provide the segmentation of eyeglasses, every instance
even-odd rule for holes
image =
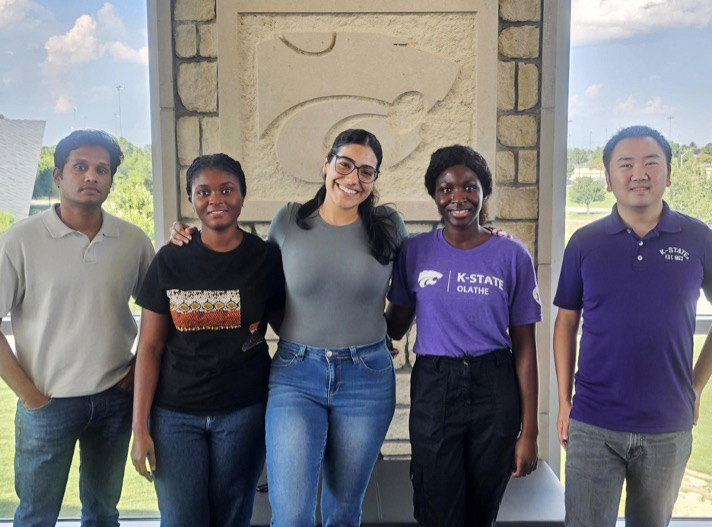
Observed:
[[[335,169],[338,174],[346,176],[350,174],[355,170],[357,170],[357,174],[360,181],[364,183],[372,183],[378,178],[378,170],[370,165],[365,165],[357,166],[353,160],[348,157],[335,155]]]

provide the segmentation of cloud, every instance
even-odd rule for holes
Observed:
[[[581,105],[580,97],[577,95],[570,95],[568,103],[568,114],[569,118],[576,116],[580,113]]]
[[[661,96],[657,96],[647,101],[644,106],[640,106],[634,96],[630,94],[629,98],[616,100],[615,107],[616,111],[621,113],[655,115],[668,115],[674,112],[675,108],[664,103]]]
[[[585,90],[585,93],[586,97],[591,98],[595,98],[603,87],[603,83],[597,83],[589,85]]]
[[[643,113],[651,115],[668,115],[674,112],[675,108],[671,106],[665,104],[660,96],[656,96],[656,97],[648,101],[643,109],[642,108]]]
[[[96,18],[87,14],[82,15],[77,18],[73,26],[67,33],[50,37],[44,46],[47,54],[43,67],[44,73],[51,75],[59,69],[66,69],[66,65],[89,63],[108,53],[116,62],[131,62],[141,64],[148,64],[148,51],[147,47],[135,49],[118,40],[102,41],[107,33],[125,33],[125,28],[122,21],[113,5],[109,3],[105,3],[96,14]]]
[[[47,53],[44,65],[48,67],[63,67],[68,64],[79,64],[94,61],[98,56],[98,43],[96,33],[96,22],[90,15],[81,15],[75,22],[74,26],[66,34],[51,36],[44,46]]]
[[[143,47],[139,49],[134,49],[119,41],[115,41],[107,44],[103,47],[117,62],[132,62],[140,64],[148,64],[148,47]]]
[[[613,40],[624,39],[669,28],[700,27],[712,26],[712,0],[678,0],[674,1],[656,0],[574,0],[572,7],[571,38],[572,45],[587,45]]]
[[[43,7],[31,0],[0,0],[0,29],[10,29],[22,25],[26,28],[34,26],[38,19],[46,17],[49,12]]]
[[[71,102],[69,98],[63,95],[58,97],[55,103],[54,108],[55,113],[68,113],[72,111],[74,107]]]
[[[96,15],[97,20],[100,33],[105,34],[110,34],[122,37],[126,36],[126,29],[123,21],[113,5],[107,2],[99,9]]]
[[[630,95],[629,97],[624,100],[620,99],[616,99],[615,107],[616,111],[621,112],[631,112],[635,111],[637,106],[637,102],[634,96]]]

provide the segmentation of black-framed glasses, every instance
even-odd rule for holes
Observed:
[[[335,155],[335,169],[338,174],[346,176],[353,172],[355,170],[357,170],[357,175],[360,181],[364,183],[372,183],[377,179],[379,170],[369,165],[365,165],[357,166],[351,158],[344,156]]]

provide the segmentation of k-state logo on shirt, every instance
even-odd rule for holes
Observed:
[[[660,254],[664,257],[665,260],[676,261],[682,261],[689,260],[689,252],[681,248],[677,247],[667,247],[667,248],[659,250]]]
[[[432,270],[424,270],[419,273],[418,279],[418,283],[421,288],[425,288],[427,286],[431,286],[436,284],[439,279],[443,277],[442,273]]]

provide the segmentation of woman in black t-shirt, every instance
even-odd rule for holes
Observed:
[[[147,273],[137,303],[143,307],[138,348],[134,403],[132,461],[137,471],[155,484],[162,521],[167,525],[182,525],[249,526],[256,484],[265,461],[264,419],[270,361],[264,336],[268,314],[281,309],[284,299],[284,281],[278,249],[236,227],[246,190],[245,177],[239,163],[225,154],[199,156],[187,171],[187,193],[201,224],[201,230],[186,248],[167,245],[158,252]]]

